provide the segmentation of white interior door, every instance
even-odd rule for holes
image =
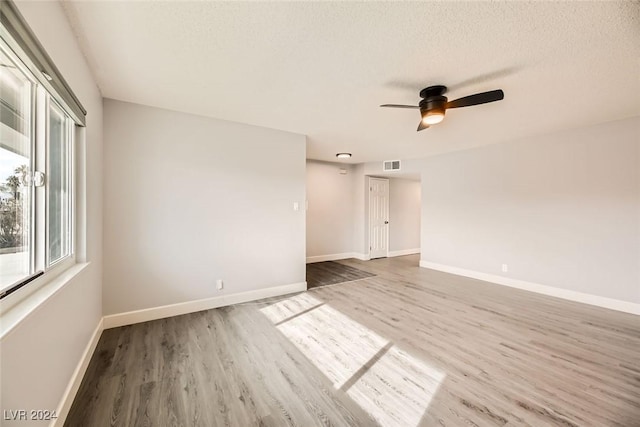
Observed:
[[[374,178],[369,178],[369,185],[370,189],[369,198],[369,235],[370,249],[369,253],[370,259],[384,257],[388,257],[389,227],[389,183],[388,179]]]

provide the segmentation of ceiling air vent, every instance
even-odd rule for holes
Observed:
[[[400,160],[391,160],[389,161],[384,161],[383,164],[383,171],[396,171],[400,170]]]

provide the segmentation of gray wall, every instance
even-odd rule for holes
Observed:
[[[104,100],[105,138],[105,240],[104,311],[106,315],[305,281],[305,137],[301,135],[110,100]],[[215,289],[215,279],[223,279],[226,285],[221,292]],[[299,211],[294,211],[293,202],[299,203]]]
[[[420,248],[420,241],[421,199],[421,185],[420,181],[396,178],[391,178],[389,181],[390,192],[389,233],[389,251],[400,251]]]
[[[353,252],[353,222],[354,202],[353,193],[355,184],[352,165],[308,160],[306,164],[306,177],[308,208],[306,221],[307,227],[306,256],[310,257]],[[348,173],[343,175],[339,173],[340,169],[345,169]]]
[[[489,146],[425,159],[422,166],[422,260],[495,275],[502,275],[522,280],[636,303],[640,302],[640,117],[514,142]],[[501,273],[502,263],[508,264],[509,273]]]
[[[64,77],[87,110],[85,140],[77,151],[78,172],[77,217],[77,257],[80,262],[89,261],[89,265],[37,308],[29,313],[20,324],[1,340],[0,375],[0,410],[33,409],[55,410],[63,397],[66,388],[102,316],[102,126],[102,98],[69,25],[60,2],[16,2],[18,8]],[[45,425],[37,421],[3,421],[2,426],[18,426]]]

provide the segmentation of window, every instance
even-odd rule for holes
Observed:
[[[74,256],[73,173],[73,138],[76,123],[63,105],[43,86],[11,49],[2,43],[0,47],[0,298],[8,295],[34,277],[44,273],[67,260],[73,261]]]
[[[32,117],[33,83],[4,52],[0,52],[0,229],[0,292],[9,286],[22,280],[33,272],[31,260],[32,246],[32,193],[26,178],[31,175],[32,161]]]
[[[74,135],[78,126],[85,126],[86,111],[27,24],[12,0],[1,0],[0,5],[0,301],[0,309],[21,300],[17,298],[8,303],[3,299],[40,276],[60,272],[75,263],[75,207],[74,203],[75,183]]]

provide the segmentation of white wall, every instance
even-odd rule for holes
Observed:
[[[1,409],[56,409],[90,339],[102,316],[101,286],[102,266],[102,105],[101,96],[75,40],[59,2],[17,2],[18,7],[40,41],[88,112],[86,132],[86,206],[79,211],[86,211],[86,235],[80,230],[79,258],[90,262],[89,266],[27,317],[0,342],[1,362]],[[6,422],[2,425],[43,425],[42,422]]]
[[[345,254],[353,252],[354,225],[353,218],[355,206],[353,194],[355,184],[352,165],[308,160],[306,164],[306,179],[308,207],[306,218],[306,255],[308,260],[313,261],[314,257]],[[346,174],[340,174],[340,169],[346,170]]]
[[[305,282],[305,136],[111,100],[104,100],[105,131],[105,240],[104,311],[106,315],[296,283]],[[223,279],[226,287],[221,291],[216,290],[215,279]],[[299,203],[299,211],[294,211],[293,202]]]
[[[395,252],[403,252],[420,248],[420,243],[421,197],[421,186],[420,181],[396,178],[389,178],[389,249],[390,253]]]
[[[426,159],[422,171],[422,260],[429,262],[495,275],[501,275],[539,284],[636,303],[640,303],[640,118],[636,117],[592,127],[453,153]],[[508,264],[508,273],[501,273],[502,263]]]

